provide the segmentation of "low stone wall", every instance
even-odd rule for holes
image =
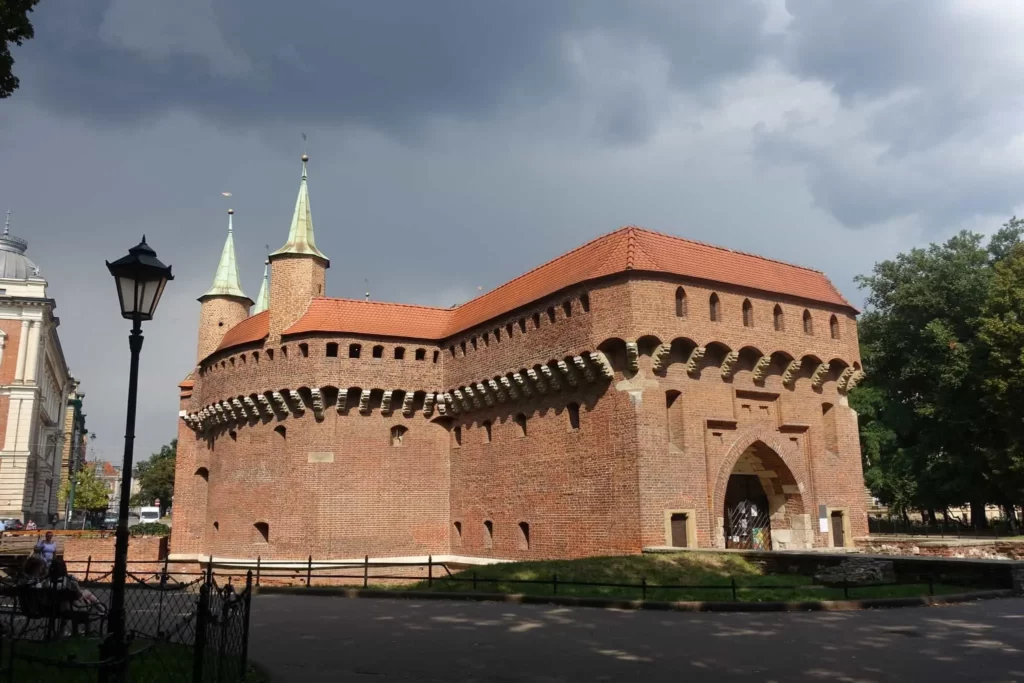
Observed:
[[[90,579],[112,571],[115,543],[114,537],[100,538],[69,538],[64,539],[62,556],[68,564],[70,572],[80,578],[85,578],[87,572]],[[168,541],[166,537],[147,537],[130,537],[129,544],[129,572],[138,575],[147,575],[160,571],[163,558],[167,556]]]
[[[976,539],[938,539],[921,537],[899,536],[872,536],[855,540],[856,547],[864,552],[874,554],[927,557],[938,557],[968,559],[1006,560],[1024,560],[1024,540]]]

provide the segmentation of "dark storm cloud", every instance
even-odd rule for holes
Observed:
[[[654,45],[670,63],[669,79],[680,87],[698,86],[747,69],[762,50],[763,3],[753,0],[726,3],[599,0],[518,0],[514,2],[443,0],[396,2],[276,2],[268,0],[228,0],[216,3],[207,17],[194,10],[207,6],[203,0],[175,3],[153,0],[46,0],[36,11],[37,39],[24,48],[21,65],[34,97],[56,110],[106,123],[133,121],[177,108],[193,110],[222,124],[245,125],[272,122],[355,123],[404,135],[434,115],[475,118],[492,116],[508,103],[529,104],[572,93],[577,84],[565,40],[572,35],[607,34],[624,44]],[[621,102],[607,116],[610,137],[632,139],[649,129],[653,112]],[[178,49],[146,49],[176,41]],[[164,33],[183,26],[171,41]],[[222,36],[223,44],[216,46],[210,36]]]

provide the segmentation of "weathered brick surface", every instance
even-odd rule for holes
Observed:
[[[995,539],[991,540],[936,540],[924,538],[891,538],[870,537],[856,539],[856,546],[865,552],[876,554],[893,555],[1003,560],[1024,560],[1024,541],[1004,540]]]
[[[769,475],[770,499],[777,502],[772,528],[827,546],[830,535],[818,533],[818,505],[845,510],[852,537],[867,534],[856,416],[836,383],[845,367],[859,367],[856,324],[852,311],[693,281],[633,274],[576,287],[445,340],[380,339],[326,334],[288,336],[263,343],[224,350],[206,359],[198,370],[194,392],[182,398],[182,410],[197,411],[214,402],[286,389],[300,391],[306,412],[217,426],[197,435],[180,422],[174,552],[269,558],[392,556],[448,553],[505,557],[567,557],[639,551],[643,546],[666,545],[666,510],[695,510],[698,545],[720,545],[726,483],[741,458]],[[563,360],[600,349],[614,366],[614,377],[562,388],[455,415],[422,414],[422,393],[451,390]],[[279,319],[295,320],[309,302],[284,288],[283,261],[274,263],[277,300],[293,308]],[[413,417],[403,416],[400,390],[418,392]],[[315,417],[308,389],[323,390],[324,416]],[[626,341],[639,343],[638,372],[628,368]],[[359,390],[373,390],[369,415],[357,410]],[[695,345],[708,350],[693,372],[685,364]],[[567,405],[579,404],[579,431],[570,430]],[[811,377],[822,361],[831,364],[819,387],[812,386]],[[654,369],[654,353],[663,343],[671,346],[661,369]],[[783,375],[793,359],[803,361],[792,382],[784,385]],[[762,355],[773,359],[759,382],[752,373]],[[380,410],[384,390],[396,391],[389,416]],[[685,287],[685,316],[676,316],[676,290]],[[718,322],[709,320],[709,296],[719,296]],[[727,378],[720,367],[732,350],[739,354]],[[391,429],[407,427],[400,446],[391,446]],[[785,330],[775,330],[773,308],[783,310]],[[750,300],[754,325],[744,326],[743,305]],[[336,411],[339,392],[349,389],[346,411]],[[812,315],[813,334],[804,333],[803,311]],[[326,357],[327,343],[338,343],[338,357]],[[666,392],[679,392],[679,402],[669,409]],[[361,344],[359,359],[349,358],[349,344]],[[830,334],[830,316],[837,316],[838,340]],[[264,541],[256,523],[269,524],[269,541]],[[528,548],[519,524],[529,524]],[[305,282],[313,274],[303,271],[292,275]],[[384,346],[381,359],[371,354],[377,344]],[[526,419],[526,436],[516,419]]]
[[[88,538],[70,537],[63,539],[63,556],[73,574],[83,578],[86,574],[87,564],[90,578],[110,572],[113,566],[115,539],[111,536],[106,538]],[[167,539],[160,537],[135,537],[129,539],[129,571],[137,575],[148,574],[159,570],[167,548]]]

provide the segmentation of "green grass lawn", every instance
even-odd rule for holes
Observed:
[[[46,682],[61,681],[67,683],[86,682],[93,683],[96,679],[97,668],[86,665],[99,661],[99,641],[93,638],[76,637],[51,642],[19,641],[13,642],[14,682]],[[130,678],[133,683],[175,683],[192,680],[193,651],[190,646],[171,643],[136,642],[130,647],[134,655],[131,659]],[[246,679],[246,683],[264,683],[269,680],[258,668],[249,665]],[[207,672],[217,665],[215,651],[208,660]],[[83,665],[79,667],[60,666],[52,662],[73,662]],[[5,645],[4,663],[6,667],[10,654],[7,641]]]
[[[844,589],[812,585],[812,577],[795,575],[766,575],[755,565],[740,556],[726,553],[682,553],[678,554],[603,557],[569,560],[505,563],[471,568],[432,582],[423,581],[401,589],[440,591],[474,591],[472,577],[476,575],[476,592],[552,595],[554,591],[553,577],[557,576],[557,595],[566,596],[603,597],[621,599],[641,599],[643,592],[641,581],[646,580],[646,599],[662,601],[730,601],[734,598],[731,583],[735,578],[737,599],[743,601],[814,600],[844,600]],[[921,596],[929,593],[928,585],[901,584],[849,589],[849,599]],[[966,591],[962,586],[935,584],[934,594],[948,594]],[[573,586],[572,582],[602,584],[634,584],[630,586]],[[538,583],[511,583],[512,579]],[[679,588],[662,588],[658,586],[687,586]]]

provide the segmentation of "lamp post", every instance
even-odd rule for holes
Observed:
[[[106,264],[116,283],[122,317],[133,321],[128,343],[131,353],[125,439],[114,563],[112,574],[111,601],[108,618],[109,635],[104,644],[104,658],[123,659],[126,652],[126,629],[124,605],[128,547],[128,519],[136,412],[139,357],[143,342],[141,323],[152,319],[167,282],[173,279],[170,266],[166,266],[157,259],[155,251],[148,246],[144,235],[141,243],[130,249],[128,255]]]

